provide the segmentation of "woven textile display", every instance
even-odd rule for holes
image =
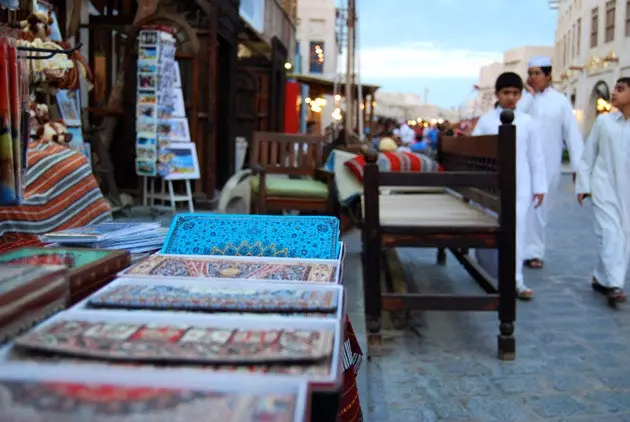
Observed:
[[[12,381],[0,381],[0,420],[21,422],[25,421],[60,422],[134,422],[138,421],[165,422],[185,421],[224,422],[292,422],[297,397],[287,394],[251,395],[163,388],[141,387],[129,387],[114,385],[98,385],[83,383],[74,383],[39,381]]]
[[[132,309],[180,310],[195,311],[238,311],[261,312],[334,312],[337,308],[337,293],[330,291],[283,289],[274,290],[266,289],[225,289],[209,287],[205,288],[180,286],[154,285],[124,285],[113,287],[90,298],[88,302],[88,306],[101,308]]]
[[[278,374],[296,376],[331,376],[331,359],[322,359],[315,362],[275,364],[264,364],[260,363],[254,364],[194,364],[194,369],[221,373]],[[17,349],[13,349],[9,356],[10,362],[21,363],[35,363],[81,365],[102,365],[115,368],[126,367],[136,367],[175,368],[182,366],[178,363],[167,363],[137,362],[111,361],[104,361],[97,358],[69,357],[64,355],[44,354]]]
[[[253,330],[211,327],[175,326],[163,326],[127,323],[113,323],[64,320],[35,329],[15,339],[15,347],[27,350],[61,354],[79,357],[90,357],[106,360],[211,364],[209,363],[250,363],[304,361],[314,361],[330,357],[335,333],[331,331],[259,329]]]
[[[223,215],[217,214],[181,214],[176,216],[172,223],[161,253],[166,254],[282,257],[310,259],[337,259],[339,255],[339,221],[336,217],[318,216]]]
[[[146,258],[128,270],[127,275],[143,276],[147,275],[160,276],[170,276],[208,278],[222,278],[295,281],[322,282],[334,282],[337,271],[337,264],[332,262],[323,264],[319,263],[300,262],[290,263],[276,263],[256,261],[247,261],[229,260],[213,257],[202,258],[165,256],[161,255],[153,255]]]

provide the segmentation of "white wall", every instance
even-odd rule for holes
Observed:
[[[595,106],[596,99],[593,95],[594,87],[601,81],[605,82],[611,92],[615,82],[620,76],[630,76],[630,38],[626,34],[627,0],[615,0],[614,40],[605,42],[606,22],[606,0],[564,0],[559,6],[555,40],[554,65],[554,79],[556,88],[569,97],[575,95],[575,113],[583,135],[587,135],[596,117]],[[596,47],[591,47],[591,22],[592,10],[598,7],[597,43]],[[614,53],[618,58],[618,62],[606,62],[601,59]],[[581,31],[578,31],[578,22],[581,22]]]

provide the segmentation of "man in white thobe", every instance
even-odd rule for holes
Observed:
[[[525,300],[533,298],[533,291],[526,286],[523,279],[522,261],[523,245],[527,212],[532,205],[538,206],[543,202],[543,198],[547,188],[545,173],[545,163],[536,126],[531,117],[516,110],[514,122],[516,126],[516,231],[516,271],[515,278],[518,298]],[[500,115],[504,108],[514,109],[521,95],[523,88],[523,82],[519,75],[512,72],[505,72],[498,77],[495,86],[495,93],[499,104],[496,108],[481,116],[472,134],[472,136],[497,134],[501,124]],[[494,249],[476,250],[476,257],[480,265],[492,276],[497,277],[498,267],[498,252]]]
[[[599,116],[596,121],[587,140],[585,150],[579,165],[576,180],[576,192],[581,206],[586,196],[591,196],[593,204],[595,231],[598,241],[598,261],[594,271],[592,285],[593,289],[607,296],[610,305],[614,306],[626,299],[623,289],[630,258],[630,84],[630,77],[618,79],[612,97],[612,103],[619,111]]]
[[[528,92],[519,103],[517,109],[532,116],[536,122],[539,129],[539,135],[544,156],[547,182],[547,194],[543,205],[537,209],[532,207],[528,211],[523,257],[525,265],[531,268],[542,268],[545,254],[545,247],[546,241],[545,230],[561,178],[561,166],[563,146],[563,140],[568,147],[572,168],[576,171],[584,146],[583,140],[573,113],[572,105],[565,96],[551,87],[551,81],[552,63],[550,58],[540,56],[532,59],[529,63]]]

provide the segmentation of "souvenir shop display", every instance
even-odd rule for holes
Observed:
[[[274,258],[248,257],[175,255],[159,254],[146,257],[121,273],[129,277],[139,276],[231,279],[292,282],[325,283],[332,283],[336,284],[340,282],[340,262],[335,260],[309,260]]]
[[[4,33],[0,33],[0,205],[17,205],[23,201],[26,176],[26,150],[28,143],[26,127],[27,121],[24,111],[28,102],[28,78],[26,73],[24,60],[18,60],[16,33],[3,28]]]
[[[3,343],[17,334],[30,328],[43,319],[66,308],[68,301],[69,293],[68,276],[66,268],[62,266],[56,266],[10,265],[0,264],[0,325],[0,343]]]
[[[32,356],[51,354],[61,357],[90,359],[95,362],[127,362],[134,363],[184,365],[312,363],[334,360],[338,354],[341,328],[337,321],[309,318],[283,319],[267,317],[229,319],[207,315],[203,318],[190,314],[159,312],[91,311],[71,310],[57,314],[26,333],[15,338],[12,343],[12,349],[19,352],[27,352]]]
[[[123,269],[128,267],[130,263],[130,254],[124,250],[110,250],[42,247],[40,248],[22,248],[0,254],[0,265],[4,266],[9,265],[34,265],[38,266],[61,265],[68,267],[69,289],[69,303],[74,304],[96,291],[114,279],[117,273]]]
[[[144,205],[154,208],[166,208],[174,212],[177,202],[187,202],[189,211],[193,213],[194,209],[190,180],[200,179],[200,170],[195,144],[191,142],[191,136],[182,92],[179,65],[175,59],[175,38],[164,26],[149,26],[142,29],[139,34],[137,87],[136,146],[136,173],[143,178]],[[183,181],[186,194],[175,194],[173,182],[177,180]],[[160,177],[161,192],[156,192],[154,177]],[[156,200],[165,204],[170,201],[170,206],[156,205]]]
[[[80,244],[97,245],[103,242],[115,240],[122,241],[130,238],[135,239],[140,236],[145,237],[150,233],[160,228],[160,223],[135,223],[113,222],[106,222],[87,226],[48,233],[41,236],[42,241],[51,243],[70,244]]]
[[[213,313],[218,312],[230,312],[239,313],[244,312],[265,314],[278,313],[307,314],[311,313],[334,314],[342,308],[343,290],[340,286],[288,285],[278,283],[273,285],[235,281],[223,283],[211,283],[201,280],[184,280],[166,278],[156,279],[129,279],[119,278],[85,300],[88,308],[96,308],[130,310],[159,310]]]
[[[136,170],[138,175],[142,176],[153,177],[157,176],[157,171],[159,127],[172,116],[168,111],[172,109],[172,98],[166,95],[172,88],[175,63],[175,37],[163,27],[144,27],[138,35],[137,111],[136,118],[137,122],[136,129],[137,134],[136,143]],[[184,116],[182,123],[188,128],[188,123]],[[166,144],[166,140],[161,141]]]
[[[69,366],[44,366],[14,365],[0,368],[0,420],[7,421],[85,422],[131,422],[140,421],[163,422],[188,421],[221,422],[300,422],[305,420],[307,387],[304,383],[290,380],[273,380],[221,374],[213,374],[190,372],[184,377],[176,378],[154,373],[145,373],[139,377],[136,371],[123,368],[93,369],[89,371],[81,371]]]
[[[280,258],[339,259],[342,253],[339,235],[339,221],[336,217],[322,216],[293,216],[194,214],[178,214],[173,220],[166,240],[160,254],[235,256],[260,256]],[[267,239],[267,243],[263,243],[263,239]]]
[[[88,88],[92,88],[93,76],[86,60],[79,51],[81,45],[80,43],[72,47],[65,41],[51,39],[57,24],[54,14],[51,10],[41,11],[36,9],[24,20],[19,23],[21,29],[20,38],[17,43],[20,50],[29,52],[25,59],[25,69],[30,83],[36,91],[55,94],[57,89],[64,89],[73,91],[79,89],[82,80],[86,82]]]

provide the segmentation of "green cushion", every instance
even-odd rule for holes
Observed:
[[[326,184],[322,182],[310,179],[290,179],[285,177],[274,175],[267,175],[265,183],[266,185],[266,192],[268,196],[285,197],[319,198],[324,199],[328,197],[328,188]],[[250,185],[254,193],[259,193],[259,176],[255,176],[250,179]]]

